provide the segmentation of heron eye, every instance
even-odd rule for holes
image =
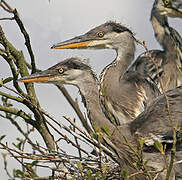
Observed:
[[[98,32],[98,35],[101,39],[104,35],[103,32]]]
[[[164,5],[168,6],[170,1],[168,0],[164,0]]]
[[[58,71],[61,75],[64,71],[63,68],[59,68]]]

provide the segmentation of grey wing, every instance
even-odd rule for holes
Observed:
[[[139,56],[128,68],[127,71],[136,71],[144,75],[150,81],[154,81],[157,85],[159,84],[158,79],[158,75],[159,73],[159,76],[162,76],[163,72],[163,68],[162,67],[165,62],[165,55],[164,51],[158,50],[152,50],[148,52],[150,53],[153,60],[154,60],[158,67],[158,72],[157,71],[156,67],[147,53],[144,53]]]
[[[180,35],[174,28],[170,27],[169,26],[170,31],[170,35],[172,36],[176,43],[176,44],[180,49],[182,52],[182,37]]]
[[[131,71],[127,73],[126,73],[122,76],[120,78],[118,86],[115,89],[115,93],[111,92],[110,93],[110,88],[107,89],[107,97],[100,97],[103,98],[104,103],[104,109],[109,109],[109,113],[105,112],[106,115],[112,122],[116,122],[116,125],[120,125],[124,123],[127,123],[131,121],[137,117],[141,112],[143,112],[150,102],[156,97],[160,95],[160,92],[157,87],[154,83],[150,83],[144,76],[139,73],[135,71]]]
[[[131,71],[129,72],[124,74],[120,80],[120,92],[122,92],[122,99],[121,99],[123,104],[129,112],[129,114],[133,114],[133,118],[136,118],[139,114],[145,110],[146,106],[156,97],[160,95],[160,92],[155,83],[151,82],[148,81],[147,78],[138,72],[136,71]]]
[[[180,35],[174,28],[170,27],[169,26],[170,32],[170,34],[174,40],[179,52],[180,56],[181,63],[182,65],[182,37]]]
[[[164,95],[162,95],[158,97],[147,107],[145,111],[138,116],[131,124],[130,128],[132,133],[137,135],[141,138],[145,138],[145,143],[147,147],[153,146],[155,141],[158,141],[162,143],[167,145],[170,149],[173,142],[173,128],[176,124],[177,122],[178,126],[176,134],[177,140],[177,148],[178,150],[182,150],[181,130],[182,120],[182,86],[180,86],[172,90],[167,91],[167,95],[169,103],[170,115],[168,110],[167,103],[166,99]]]
[[[158,150],[154,147],[155,140],[161,143],[166,145],[166,151],[171,149],[173,145],[173,128],[176,124],[177,122],[178,126],[176,134],[177,140],[176,147],[177,151],[175,155],[174,169],[175,173],[176,179],[181,179],[182,177],[182,137],[182,133],[181,129],[182,123],[182,86],[180,86],[175,89],[171,90],[170,90],[166,93],[169,101],[169,105],[171,114],[171,120],[169,117],[166,100],[164,96],[165,95],[162,95],[157,98],[147,107],[145,111],[138,116],[130,125],[130,129],[132,134],[136,137],[140,138],[144,138],[145,142],[143,150],[146,152],[150,159],[151,158],[153,153],[154,153]],[[155,153],[154,158],[156,158],[157,157]]]

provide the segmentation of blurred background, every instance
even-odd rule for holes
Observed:
[[[154,0],[98,0],[49,0],[33,0],[29,1],[21,0],[9,0],[8,2],[12,8],[16,8],[30,36],[32,45],[38,68],[44,70],[68,57],[75,56],[90,59],[90,64],[95,72],[99,75],[103,68],[113,60],[116,54],[113,50],[101,50],[95,51],[89,50],[51,50],[50,47],[54,44],[64,40],[69,39],[75,36],[83,34],[92,28],[111,20],[115,21],[124,25],[131,29],[136,34],[136,38],[146,42],[148,49],[161,49],[155,38],[150,20],[150,13]],[[79,125],[80,123],[72,108],[67,102],[59,90],[52,85],[35,84],[36,92],[42,107],[54,116],[58,120],[67,125],[67,123],[62,116],[65,115],[69,116],[71,119],[76,118]],[[28,62],[30,62],[30,59],[24,45],[24,38],[15,22],[11,21],[2,21],[0,22],[9,41],[13,43],[19,50],[22,50]],[[0,118],[0,135],[7,134],[6,140],[10,146],[16,139],[16,137],[22,137],[17,132],[16,128],[6,119]],[[0,78],[4,78],[11,75],[9,68],[5,61],[0,57]],[[169,19],[169,24],[173,27],[182,35],[182,24],[180,19]],[[76,98],[80,101],[78,89],[67,85],[66,87],[74,99]],[[3,169],[2,157],[0,157],[0,175],[1,179],[6,179],[8,178]],[[10,171],[14,168],[16,168],[16,162],[8,158],[9,162],[8,166]],[[136,45],[136,57],[145,50],[139,45]],[[73,147],[63,143],[64,150],[74,153]],[[10,16],[4,12],[4,10],[0,9],[0,16],[3,17]],[[38,141],[42,141],[38,134],[32,138]],[[81,110],[86,111],[80,102]],[[7,86],[12,87],[11,82]]]

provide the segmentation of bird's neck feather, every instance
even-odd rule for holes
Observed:
[[[166,15],[162,15],[159,13],[157,8],[155,7],[153,7],[151,14],[151,20],[155,35],[156,38],[159,43],[163,48],[165,50],[171,50],[171,47],[173,50],[175,46],[175,42],[171,35],[170,28],[168,22],[167,17]]]
[[[120,77],[121,77],[133,60],[134,59],[135,49],[134,39],[132,38],[129,42],[128,40],[128,44],[126,44],[117,49],[116,50],[117,55],[114,61],[105,67],[102,72],[100,76],[100,84],[104,84],[105,81],[107,83],[112,82],[113,85],[115,83],[112,81],[117,81],[117,83]]]
[[[117,63],[117,64],[120,68],[120,72],[125,72],[125,71],[129,65],[130,65],[134,58],[135,50],[135,46],[134,42],[132,43],[131,43],[124,47],[122,47],[116,50],[117,56],[113,62],[113,63]]]
[[[86,76],[85,75],[84,80],[77,85],[81,93],[81,94],[84,98],[84,104],[86,107],[88,116],[91,122],[92,126],[98,127],[100,128],[105,126],[109,126],[110,122],[109,121],[105,116],[101,108],[100,103],[98,87],[98,83],[96,79],[91,74],[90,77]]]
[[[94,126],[100,129],[107,127],[111,135],[105,139],[106,135],[105,133],[103,136],[104,140],[108,143],[105,144],[109,144],[109,148],[114,149],[114,150],[120,158],[118,161],[122,167],[128,167],[128,160],[131,158],[126,147],[123,150],[123,143],[125,143],[125,138],[123,138],[123,134],[127,139],[128,137],[134,146],[134,139],[131,134],[129,125],[127,124],[124,125],[116,128],[105,116],[101,108],[100,103],[98,87],[98,83],[94,77],[90,78],[87,77],[84,81],[88,81],[84,83],[77,84],[81,93],[82,97],[84,95],[85,105],[87,109],[88,116],[91,122],[92,126]]]

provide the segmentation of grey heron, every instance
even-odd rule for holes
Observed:
[[[102,111],[100,104],[98,86],[98,82],[96,77],[89,66],[85,64],[78,58],[71,58],[63,61],[53,66],[46,70],[39,72],[33,74],[22,78],[17,81],[27,83],[32,82],[49,83],[57,85],[62,84],[70,84],[75,86],[79,88],[81,94],[84,99],[85,103],[84,103],[87,110],[88,116],[91,122],[92,126],[98,127],[102,130],[103,127],[107,127],[112,135],[108,136],[105,133],[104,139],[119,156],[119,162],[122,168],[130,169],[133,172],[137,172],[138,170],[136,166],[134,166],[133,161],[134,156],[131,152],[131,150],[126,144],[126,138],[129,143],[136,148],[137,144],[137,138],[143,138],[145,147],[143,153],[145,159],[150,159],[147,165],[148,167],[158,171],[158,179],[165,179],[166,172],[162,171],[164,164],[163,158],[159,152],[155,152],[154,148],[153,148],[155,141],[159,141],[161,143],[166,145],[166,153],[171,150],[171,144],[173,144],[173,127],[178,123],[179,125],[176,130],[177,130],[177,149],[181,147],[181,139],[180,132],[181,134],[182,112],[182,86],[181,86],[166,93],[169,101],[170,109],[170,114],[168,114],[166,97],[162,95],[158,97],[152,102],[150,104],[143,113],[140,114],[136,119],[129,123],[122,124],[121,126],[115,126],[107,119]],[[138,173],[137,179],[147,179],[147,175]],[[172,119],[172,121],[169,120],[169,115]],[[172,174],[172,177],[174,178],[174,174]]]
[[[91,30],[85,34],[63,42],[52,47],[55,49],[65,49],[69,48],[86,49],[103,49],[108,48],[115,49],[117,53],[117,56],[115,60],[107,66],[105,67],[100,76],[100,92],[103,109],[108,118],[113,122],[119,125],[131,121],[137,117],[145,108],[148,103],[155,97],[159,95],[159,93],[152,83],[150,85],[145,78],[141,77],[139,73],[134,72],[130,72],[123,74],[134,58],[135,48],[135,38],[132,32],[127,28],[118,23],[112,22],[107,22]]]
[[[168,21],[168,17],[178,18],[176,17],[182,18],[182,0],[155,0],[153,7],[151,11],[151,20],[155,35],[156,38],[160,45],[162,46],[163,50],[150,50],[149,52],[151,56],[156,63],[158,67],[158,73],[155,66],[149,57],[147,53],[144,53],[139,56],[134,63],[129,66],[128,70],[135,70],[143,74],[148,75],[153,79],[161,90],[161,85],[159,82],[158,74],[161,79],[163,83],[163,90],[165,91],[176,87],[182,84],[182,73],[181,69],[182,63],[182,39],[180,35],[174,28],[170,27]]]

